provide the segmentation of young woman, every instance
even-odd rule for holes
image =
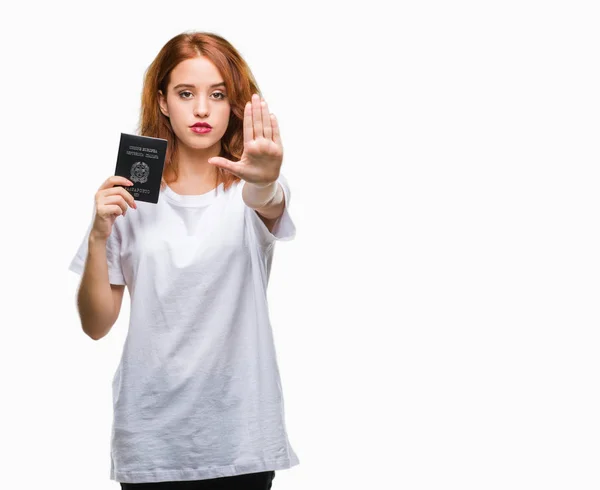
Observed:
[[[144,76],[139,134],[169,140],[158,204],[135,201],[125,187],[133,183],[120,176],[110,176],[95,194],[94,217],[69,268],[82,275],[78,296],[78,309],[84,332],[97,341],[108,333],[118,317],[126,285],[131,299],[129,327],[118,367],[113,378],[113,414],[110,479],[120,482],[122,488],[269,489],[276,472],[300,463],[287,438],[281,385],[270,322],[266,295],[275,241],[294,239],[296,229],[289,213],[290,189],[281,172],[283,150],[277,120],[270,112],[245,61],[229,42],[217,35],[209,33],[183,33],[170,40],[160,51]]]

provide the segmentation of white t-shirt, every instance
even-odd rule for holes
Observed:
[[[161,190],[157,204],[137,201],[138,209],[128,209],[127,215],[117,217],[107,244],[109,283],[127,285],[131,300],[129,325],[121,359],[112,381],[113,413],[110,480],[134,483],[207,479],[248,473],[287,469],[300,463],[288,440],[285,422],[282,389],[267,304],[267,288],[275,241],[295,238],[295,227],[289,213],[290,191],[285,177],[281,173],[278,181],[284,189],[286,208],[271,233],[254,210],[246,205],[242,198],[243,181],[234,184],[225,192],[221,183],[215,190],[199,195],[179,195],[169,187]],[[84,238],[69,267],[72,271],[83,274],[91,222]]]

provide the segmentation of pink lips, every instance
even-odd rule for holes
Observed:
[[[212,128],[203,126],[194,126],[190,129],[194,132],[198,134],[202,134],[210,132]]]
[[[203,122],[201,123],[195,123],[191,128],[191,130],[198,134],[202,134],[210,132],[212,128],[208,123]]]

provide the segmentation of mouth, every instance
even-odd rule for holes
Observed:
[[[193,126],[189,129],[191,129],[191,131],[197,134],[202,134],[209,133],[212,129],[211,127],[205,126]]]
[[[190,127],[202,127],[212,129],[212,128],[209,123],[203,122],[199,122]]]

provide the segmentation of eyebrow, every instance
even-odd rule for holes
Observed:
[[[183,83],[175,86],[173,89],[174,90],[185,87],[196,88],[196,86],[192,84],[187,84]],[[209,88],[213,88],[221,86],[225,86],[225,82],[222,82],[211,85]]]

